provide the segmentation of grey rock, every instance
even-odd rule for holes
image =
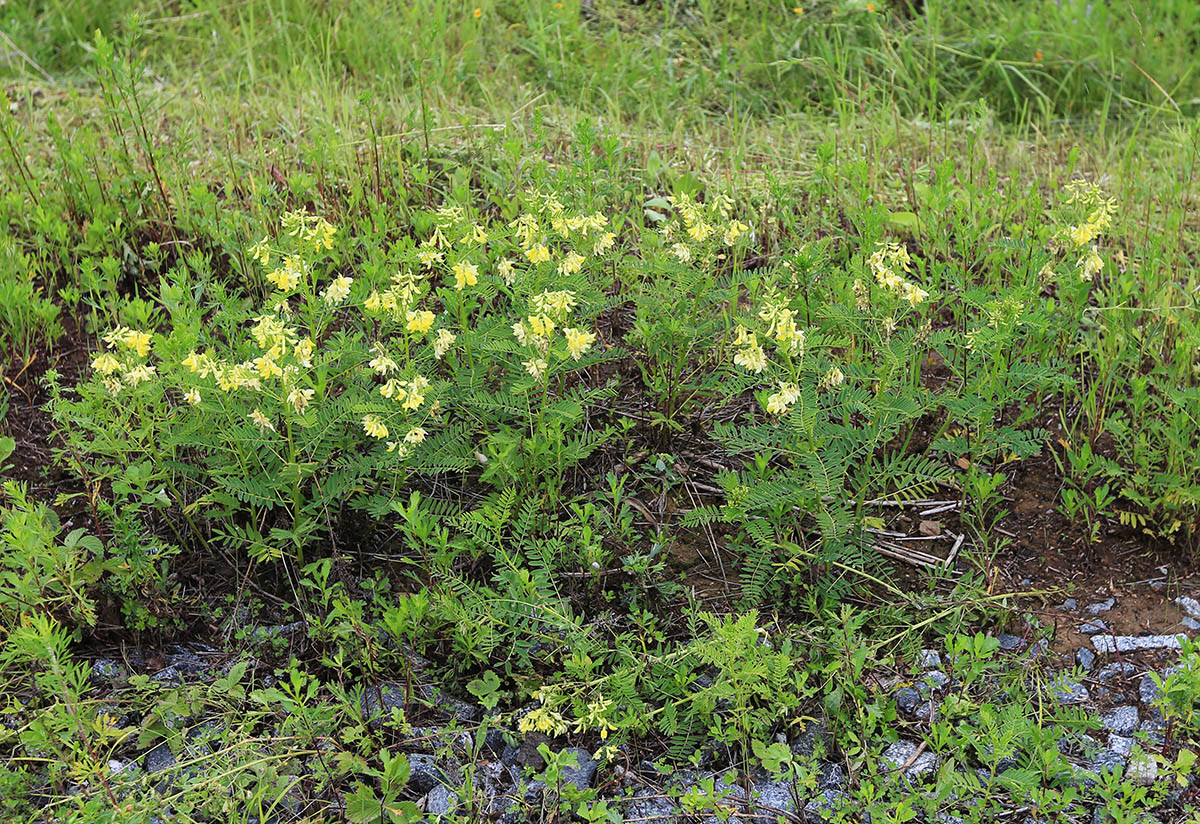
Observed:
[[[938,704],[931,700],[925,700],[919,704],[914,714],[915,719],[932,723],[937,721],[939,717]]]
[[[452,815],[459,805],[458,795],[443,784],[436,784],[425,797],[425,811],[435,821]]]
[[[156,773],[174,766],[176,762],[176,758],[168,745],[164,741],[146,753],[144,757],[145,770],[149,773]]]
[[[599,767],[599,762],[585,749],[576,747],[563,750],[564,753],[573,753],[577,756],[578,768],[567,767],[563,771],[563,778],[564,782],[572,784],[581,791],[590,788],[597,772]]]
[[[107,658],[101,658],[92,662],[89,678],[93,684],[102,684],[125,679],[128,675],[124,666],[116,660]]]
[[[1119,652],[1129,652],[1158,649],[1180,649],[1182,641],[1187,639],[1187,635],[1181,634],[1174,635],[1124,636],[1096,636],[1092,637],[1092,643],[1098,652],[1106,653]]]
[[[1136,730],[1140,719],[1137,707],[1129,706],[1119,706],[1100,717],[1101,725],[1110,732],[1119,736],[1129,736]]]
[[[1012,651],[1020,649],[1023,645],[1022,639],[1016,635],[1008,634],[1003,634],[997,637],[999,644],[999,649],[1005,651]]]
[[[1127,662],[1114,662],[1106,665],[1099,670],[1095,677],[1099,680],[1106,682],[1112,681],[1117,678],[1126,678],[1130,677],[1136,673],[1137,669],[1134,665]]]
[[[1158,772],[1157,763],[1152,756],[1144,752],[1133,755],[1130,759],[1126,772],[1126,777],[1136,783],[1149,786],[1155,782]]]
[[[1023,657],[1028,661],[1034,661],[1046,655],[1049,648],[1049,642],[1045,639],[1040,639],[1031,644],[1029,648]]]
[[[648,819],[649,820],[660,819],[660,824],[674,824],[682,819],[676,817],[677,809],[668,798],[660,797],[664,794],[648,788],[637,792],[626,808],[625,818],[636,820]]]
[[[807,803],[803,809],[808,821],[825,821],[829,820],[840,810],[847,808],[849,799],[845,792],[834,789],[828,789],[819,793],[817,797]]]
[[[150,676],[150,680],[161,683],[179,685],[183,685],[185,682],[184,674],[178,667],[171,665],[162,669]]]
[[[1200,629],[1200,621],[1190,617],[1184,617],[1180,622],[1181,625],[1187,629],[1195,631]]]
[[[1078,607],[1078,601],[1074,598],[1067,598],[1059,607],[1059,609],[1065,611],[1075,611]]]
[[[438,767],[434,756],[423,753],[408,754],[408,759],[410,767],[410,775],[408,785],[414,792],[423,795],[430,792],[435,786],[442,782],[443,773]]]
[[[1110,611],[1115,605],[1115,599],[1110,597],[1106,600],[1088,605],[1085,610],[1088,614],[1095,615]]]
[[[845,770],[843,766],[839,764],[830,762],[822,766],[820,775],[818,779],[818,788],[822,790],[833,789],[841,789],[845,787],[847,778]]]
[[[882,755],[882,759],[890,764],[890,772],[898,770],[909,761],[918,750],[918,745],[908,741],[900,740],[890,745]],[[939,759],[936,754],[926,751],[917,756],[910,766],[905,770],[905,775],[911,778],[915,778],[933,771],[937,768]]]
[[[919,682],[919,689],[923,696],[927,696],[932,691],[939,691],[950,683],[951,679],[945,673],[938,670],[933,670],[923,674]]]
[[[405,684],[398,682],[382,682],[376,686],[368,684],[364,690],[361,706],[364,717],[372,727],[378,727],[393,709],[405,709]],[[434,686],[423,684],[413,683],[413,699],[426,701],[443,716],[465,721],[473,720],[480,712],[477,707],[448,694]]]
[[[893,696],[898,709],[902,712],[909,715],[913,714],[921,702],[921,697],[917,690],[910,687],[902,687],[895,692]]]
[[[1052,685],[1051,690],[1059,702],[1065,705],[1082,703],[1089,699],[1089,694],[1087,688],[1079,682],[1066,678],[1060,678]]]
[[[774,816],[789,816],[795,813],[797,809],[790,784],[781,781],[760,783],[753,788],[751,796],[755,804],[759,809],[760,816],[764,813],[773,820]]]
[[[1110,734],[1108,738],[1108,750],[1126,758],[1130,755],[1134,742],[1132,738],[1120,735]]]
[[[1092,672],[1096,661],[1096,655],[1089,649],[1085,647],[1081,647],[1076,651],[1075,660],[1078,666],[1085,672]]]
[[[827,724],[823,718],[819,718],[807,724],[804,729],[794,739],[790,747],[794,757],[801,759],[808,759],[814,757],[819,749],[823,753],[829,753],[832,736]]]
[[[937,650],[929,649],[924,649],[919,653],[918,660],[919,667],[924,670],[942,669],[942,662],[940,654]]]
[[[1200,619],[1200,601],[1188,596],[1181,596],[1174,600],[1183,610],[1189,616],[1194,619]]]
[[[1103,620],[1099,619],[1093,619],[1082,624],[1078,627],[1080,633],[1087,635],[1095,635],[1099,633],[1106,633],[1110,632],[1109,628]]]
[[[1111,750],[1102,750],[1096,756],[1091,763],[1091,770],[1097,773],[1108,771],[1115,771],[1119,772],[1123,770],[1125,765],[1125,760],[1123,756]]]

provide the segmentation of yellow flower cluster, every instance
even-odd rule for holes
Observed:
[[[739,351],[734,355],[734,363],[754,373],[761,373],[766,369],[767,363],[765,352],[758,342],[756,333],[748,330],[743,326],[738,325],[734,345],[740,347]]]
[[[121,326],[108,332],[102,339],[110,350],[98,354],[91,362],[92,369],[102,376],[102,382],[111,395],[118,395],[126,385],[133,386],[154,380],[157,372],[156,366],[142,362],[151,353],[151,337],[148,333]]]
[[[380,387],[379,392],[383,397],[400,403],[403,409],[409,411],[418,409],[424,402],[426,394],[431,387],[430,381],[421,375],[416,375],[409,381],[394,379],[389,379]]]
[[[775,338],[778,350],[792,357],[802,356],[804,350],[805,333],[796,326],[795,321],[796,313],[781,302],[774,294],[769,294],[758,314],[759,318],[768,324],[767,336]]]
[[[576,293],[566,290],[541,292],[530,300],[533,313],[512,325],[513,334],[522,346],[532,346],[537,353],[522,363],[526,371],[536,379],[541,379],[549,365],[547,359],[554,330],[570,316],[577,303]],[[562,331],[569,356],[578,362],[596,341],[596,334],[579,327],[564,327]]]
[[[302,210],[297,210],[283,214],[281,221],[283,230],[288,236],[296,237],[301,245],[314,252],[322,249],[332,250],[336,228],[322,217],[310,214]]]
[[[1118,208],[1115,199],[1105,197],[1098,185],[1079,180],[1067,184],[1067,203],[1087,212],[1087,217],[1078,224],[1064,228],[1056,239],[1058,244],[1069,249],[1084,250],[1074,265],[1081,281],[1092,281],[1096,275],[1103,270],[1104,263],[1095,244],[1101,235],[1110,229]]]
[[[777,391],[768,397],[766,408],[769,415],[784,415],[798,399],[800,394],[799,388],[795,383],[779,382]]]
[[[562,714],[546,706],[542,706],[532,710],[522,717],[518,723],[518,732],[525,734],[536,732],[551,736],[561,736],[567,733],[567,725]]]
[[[894,242],[889,242],[882,245],[868,257],[867,263],[881,286],[898,294],[914,307],[928,299],[929,293],[904,277],[902,273],[907,274],[911,272],[911,259],[905,246]]]
[[[730,219],[733,203],[728,196],[719,193],[708,204],[698,204],[689,195],[669,196],[666,200],[678,216],[678,221],[672,219],[663,225],[661,232],[670,245],[669,252],[682,263],[688,263],[693,259],[696,250],[689,244],[703,245],[719,232],[724,246],[734,246],[740,238],[749,233],[750,227],[742,221]],[[723,228],[718,227],[718,223],[723,224]]]
[[[427,288],[424,277],[408,269],[404,269],[391,277],[391,286],[382,292],[373,289],[363,303],[363,309],[372,314],[387,315],[397,322],[408,322],[410,313]]]
[[[259,357],[236,363],[213,357],[210,353],[191,351],[179,364],[202,379],[213,378],[220,389],[227,393],[245,389],[255,392],[263,391],[265,385],[277,379],[281,382],[281,395],[296,414],[302,414],[314,397],[316,391],[300,384],[301,369],[311,368],[315,345],[309,337],[301,339],[297,331],[287,325],[275,315],[261,315],[249,332],[262,353]],[[262,429],[274,428],[258,409],[250,415],[252,421]],[[192,387],[185,392],[185,400],[196,406],[201,400],[199,389]]]

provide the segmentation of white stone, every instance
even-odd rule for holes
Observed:
[[[1122,652],[1130,652],[1153,649],[1181,649],[1181,640],[1186,640],[1187,636],[1183,634],[1174,635],[1128,636],[1097,635],[1092,637],[1091,641],[1097,652],[1103,653]]]

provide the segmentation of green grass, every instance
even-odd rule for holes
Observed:
[[[1018,597],[989,587],[1007,552],[1006,493],[1036,473],[1054,476],[1064,537],[1196,549],[1200,528],[1197,219],[1197,7],[1181,0],[1138,10],[1095,3],[932,3],[915,15],[903,4],[619,3],[452,3],[194,2],[0,5],[8,108],[0,116],[0,339],[7,353],[4,411],[18,450],[0,461],[29,487],[6,487],[0,584],[0,668],[20,698],[0,739],[5,812],[28,821],[47,803],[62,820],[139,822],[168,803],[183,820],[242,820],[286,801],[298,819],[407,820],[409,798],[394,753],[433,710],[417,700],[380,728],[361,716],[364,684],[429,680],[501,712],[481,725],[459,781],[467,784],[489,725],[513,730],[523,707],[555,741],[685,765],[716,739],[739,770],[760,766],[811,795],[815,767],[770,745],[820,713],[854,778],[852,804],[900,822],[911,808],[981,820],[1033,803],[1051,819],[1100,804],[1130,815],[1163,803],[1167,792],[1109,780],[1077,791],[1049,731],[1089,725],[1067,709],[1041,714],[1046,687],[1030,693],[976,629],[1012,618]],[[78,646],[129,638],[153,648],[224,625],[227,645],[268,663],[204,683],[166,687],[139,674],[103,696],[87,686]],[[966,537],[955,570],[902,575],[876,545],[904,523],[890,500],[955,499],[945,528]],[[944,769],[922,795],[875,774],[882,739],[915,734],[974,768],[1012,751],[1021,776],[993,786]],[[927,730],[906,726],[873,678],[903,675],[923,644],[955,652],[956,698]],[[267,359],[296,370],[263,392],[227,391],[185,364],[193,349],[234,364],[269,354],[250,331],[284,294],[296,336]],[[451,241],[416,293],[456,343],[444,357],[367,299],[411,267],[437,225]],[[1173,737],[1162,767],[1186,773],[1196,689],[1185,672],[1171,683]],[[513,323],[531,324],[540,291],[574,292],[546,351],[513,337]],[[429,376],[428,399],[399,411],[368,364],[385,351],[402,362],[395,379]],[[1064,239],[1097,205],[1067,202],[1068,183],[1082,179],[1112,201],[1112,222],[1081,246]],[[172,787],[106,766],[163,742],[181,759]],[[614,250],[592,252],[601,230],[554,229],[547,194],[570,216],[603,214]],[[337,225],[336,243],[318,248],[286,233],[301,213]],[[289,649],[240,625],[304,620],[304,644]],[[553,261],[527,264],[519,216],[536,216]],[[280,295],[267,276],[295,252],[312,273]],[[177,718],[223,719],[214,743],[195,745]],[[599,819],[617,804],[586,791],[562,809]],[[480,265],[479,284],[458,291],[449,266],[461,258]],[[560,332],[572,326],[598,335],[577,361]],[[803,349],[781,346],[780,309],[806,333]],[[905,244],[913,265],[871,262],[886,244]],[[118,402],[104,381],[103,351],[120,360]],[[747,372],[747,329],[764,348],[765,370]],[[344,305],[322,297],[339,276],[355,279]],[[562,760],[548,750],[539,780],[557,786]],[[398,451],[384,445],[420,425],[427,439]],[[116,326],[146,331],[152,352],[123,335],[103,341]],[[304,335],[316,342],[312,367],[292,347]],[[556,270],[573,250],[588,258],[575,273]],[[288,397],[296,387],[313,391],[307,413]],[[1079,277],[1093,242],[1101,269]],[[131,708],[123,724],[103,722],[114,705]],[[510,284],[499,272],[506,257],[523,273]],[[128,377],[142,363],[157,369],[143,384]],[[796,384],[783,416],[767,410]],[[412,652],[434,661],[418,679]],[[266,236],[268,264],[251,251]]]

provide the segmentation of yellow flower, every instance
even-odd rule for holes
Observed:
[[[477,19],[481,17],[483,12],[481,8],[476,7],[473,12],[473,17]]]
[[[351,286],[353,279],[346,276],[340,276],[332,281],[323,294],[324,301],[331,306],[335,306],[344,302],[349,295]]]
[[[1101,272],[1104,266],[1102,258],[1098,254],[1094,245],[1087,254],[1080,258],[1077,264],[1079,271],[1079,276],[1082,281],[1091,281],[1097,273]]]
[[[751,339],[746,344],[734,357],[734,363],[754,373],[760,373],[765,370],[767,363],[764,352],[755,339]]]
[[[124,379],[131,387],[138,383],[152,381],[156,372],[156,367],[149,365],[141,364],[130,369],[124,374]]]
[[[797,6],[793,8],[793,12],[798,15],[800,15],[804,13],[804,11],[803,7]]]
[[[550,260],[550,253],[546,246],[541,244],[537,244],[525,251],[525,256],[531,263],[536,264],[546,262]]]
[[[201,394],[197,389],[193,388],[184,393],[184,400],[190,405],[195,406],[201,404]]]
[[[519,343],[522,345],[526,345],[529,338],[529,333],[522,321],[518,321],[511,326],[512,330]]]
[[[270,259],[269,238],[265,235],[261,240],[251,245],[248,251],[252,259],[258,260],[260,264],[265,266],[269,263]]]
[[[730,222],[724,234],[723,240],[725,244],[731,246],[736,242],[738,238],[749,231],[749,226],[742,222],[735,220]]]
[[[515,271],[513,261],[507,258],[503,258],[498,264],[497,269],[500,276],[510,287],[515,281]]]
[[[311,357],[315,349],[315,345],[311,339],[305,338],[294,347],[293,354],[299,364],[306,368],[312,368]]]
[[[302,259],[297,255],[290,255],[285,258],[281,266],[267,274],[267,279],[281,291],[290,291],[295,289],[301,278],[306,272],[306,267]]]
[[[315,390],[308,388],[294,388],[287,396],[287,402],[294,410],[297,414],[301,414],[308,405],[315,394]]]
[[[595,334],[576,328],[565,328],[563,331],[566,339],[569,353],[574,360],[578,361],[581,357],[591,346],[594,342],[596,338]]]
[[[593,254],[597,256],[603,255],[609,251],[614,244],[616,236],[614,232],[609,231],[604,233],[598,238],[593,247]]]
[[[830,388],[842,385],[845,376],[837,366],[831,367],[822,380],[822,384],[826,387]]]
[[[586,258],[576,252],[572,252],[567,255],[559,266],[558,271],[560,275],[567,276],[579,272]]]
[[[406,327],[410,332],[417,334],[425,334],[431,329],[435,319],[434,313],[427,310],[413,310],[406,313],[407,324]]]
[[[544,315],[533,315],[528,318],[528,330],[535,340],[539,339],[543,340],[551,336],[556,325],[550,318]]]
[[[788,411],[788,406],[777,392],[769,396],[766,406],[767,413],[771,415],[782,415]]]
[[[389,372],[394,371],[398,369],[396,362],[384,354],[380,353],[373,359],[368,364],[370,368],[380,375],[385,375]]]
[[[248,416],[252,422],[262,430],[268,429],[274,431],[275,427],[269,418],[268,418],[256,407]]]
[[[685,244],[681,242],[673,245],[670,251],[681,263],[686,263],[690,261],[692,256],[690,248]]]
[[[423,245],[419,250],[417,254],[419,260],[424,267],[432,267],[434,263],[439,262],[443,259],[443,253],[436,248],[431,246],[427,246]]]
[[[902,297],[914,307],[922,302],[927,298],[929,293],[916,285],[906,281],[902,285]]]
[[[698,242],[703,242],[712,234],[713,230],[710,224],[702,220],[694,223],[688,227],[687,231],[689,236],[694,240]]]
[[[452,267],[452,271],[455,277],[455,289],[459,291],[468,286],[475,286],[478,281],[478,268],[467,260],[461,260]]]
[[[380,420],[376,415],[369,414],[363,417],[362,422],[365,433],[369,436],[378,439],[386,438],[388,434],[388,429]]]
[[[436,359],[440,359],[444,356],[456,339],[455,335],[446,329],[442,329],[438,331],[434,344],[434,354]]]
[[[547,360],[540,358],[533,358],[523,362],[523,365],[528,373],[536,379],[540,379],[546,371],[548,367]]]
[[[406,443],[420,443],[424,441],[426,436],[426,430],[420,427],[412,427],[403,438]]]
[[[109,375],[115,371],[120,367],[120,362],[112,355],[108,353],[102,353],[93,360],[91,365],[93,369],[103,375]]]
[[[149,354],[151,341],[150,334],[133,330],[128,330],[123,338],[122,342],[126,348],[134,350],[139,357],[145,357]]]
[[[560,713],[543,706],[530,711],[518,723],[518,731],[523,734],[534,731],[553,736],[565,735],[567,731],[567,726],[564,718]]]
[[[532,302],[534,308],[538,313],[561,319],[565,318],[571,311],[577,303],[574,292],[566,290],[560,291],[547,291],[533,297]]]
[[[255,367],[261,377],[268,380],[273,377],[283,375],[282,370],[269,355],[264,355],[254,360]]]

